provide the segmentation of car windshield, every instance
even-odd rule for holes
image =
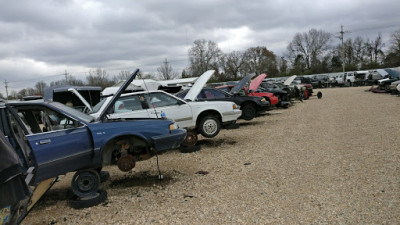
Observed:
[[[107,98],[103,98],[101,101],[94,106],[91,113],[96,113],[100,110],[102,106],[106,101]]]
[[[50,104],[55,107],[62,110],[67,113],[74,116],[75,117],[83,121],[84,122],[89,123],[93,121],[94,121],[94,117],[88,115],[73,108],[67,106],[58,102],[51,102],[48,104]]]

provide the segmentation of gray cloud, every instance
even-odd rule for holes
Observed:
[[[154,72],[164,59],[168,58],[174,68],[181,69],[187,66],[187,51],[195,39],[211,40],[226,45],[223,51],[242,50],[255,46],[265,46],[279,55],[284,54],[287,45],[296,33],[306,32],[312,28],[319,29],[338,35],[342,24],[347,32],[344,38],[360,36],[373,39],[381,32],[384,39],[387,43],[389,35],[400,28],[400,16],[397,12],[400,7],[400,2],[396,0],[387,0],[383,2],[373,0],[335,1],[313,1],[309,0],[293,1],[240,1],[226,0],[184,1],[162,1],[158,0],[140,1],[117,0],[113,1],[85,1],[81,0],[43,1],[36,0],[28,1],[0,1],[0,80],[15,81],[15,88],[32,87],[35,82],[34,77],[39,79],[51,76],[59,79],[63,78],[53,75],[62,74],[67,68],[73,74],[81,74],[97,67],[105,68],[111,74],[118,74],[119,70],[131,70],[138,66],[144,71]],[[32,81],[24,83],[26,71],[31,71]],[[4,94],[3,86],[0,91]],[[337,38],[332,42],[339,42]]]

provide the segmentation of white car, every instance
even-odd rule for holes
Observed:
[[[200,102],[194,101],[195,97],[191,99],[187,95],[186,101],[160,90],[145,91],[122,94],[117,100],[112,108],[113,111],[107,113],[109,118],[117,119],[121,118],[162,118],[164,117],[175,120],[179,127],[184,128],[188,130],[188,136],[184,143],[191,146],[197,142],[197,134],[199,133],[208,138],[215,137],[224,125],[234,124],[241,115],[241,111],[235,103],[226,101],[210,101]],[[196,82],[189,91],[188,95],[196,97],[209,78],[214,74],[213,70],[204,73]],[[108,104],[112,96],[103,98],[92,110],[90,116],[98,117]]]

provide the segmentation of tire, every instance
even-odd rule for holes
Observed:
[[[317,94],[317,98],[320,99],[322,98],[322,92],[319,91]]]
[[[214,116],[206,116],[202,118],[201,119],[198,125],[198,131],[205,137],[210,138],[215,137],[219,133],[221,128],[221,124],[219,120]]]
[[[81,198],[93,196],[98,194],[98,191],[100,187],[100,177],[99,173],[95,170],[91,169],[89,169],[85,170],[77,171],[74,175],[71,182],[71,186],[73,193],[77,196]]]
[[[245,106],[241,109],[242,111],[242,118],[245,120],[252,120],[256,115],[256,111],[255,107],[254,107],[251,105],[247,105]]]
[[[384,89],[386,92],[390,92],[390,84],[385,84]]]
[[[99,190],[96,196],[91,197],[87,197],[81,198],[77,196],[72,197],[69,201],[68,199],[68,205],[72,208],[77,209],[81,209],[91,207],[99,204],[103,202],[107,199],[107,192],[104,190]]]

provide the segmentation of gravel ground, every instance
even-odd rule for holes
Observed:
[[[156,179],[158,174],[155,157],[147,161],[139,162],[134,170],[128,173],[121,172],[115,167],[106,167],[111,175],[110,179],[101,186],[108,191],[108,201],[92,208],[77,210],[68,207],[67,201],[70,197],[69,187],[72,174],[61,177],[60,182],[56,183],[26,218],[23,224],[400,224],[400,115],[400,97],[366,92],[367,87],[320,89],[323,94],[322,99],[312,98],[303,102],[296,102],[292,108],[274,110],[251,121],[237,121],[241,128],[233,130],[224,130],[214,139],[201,139],[202,149],[197,152],[184,154],[175,149],[159,156],[159,165],[165,180],[160,181]]]

